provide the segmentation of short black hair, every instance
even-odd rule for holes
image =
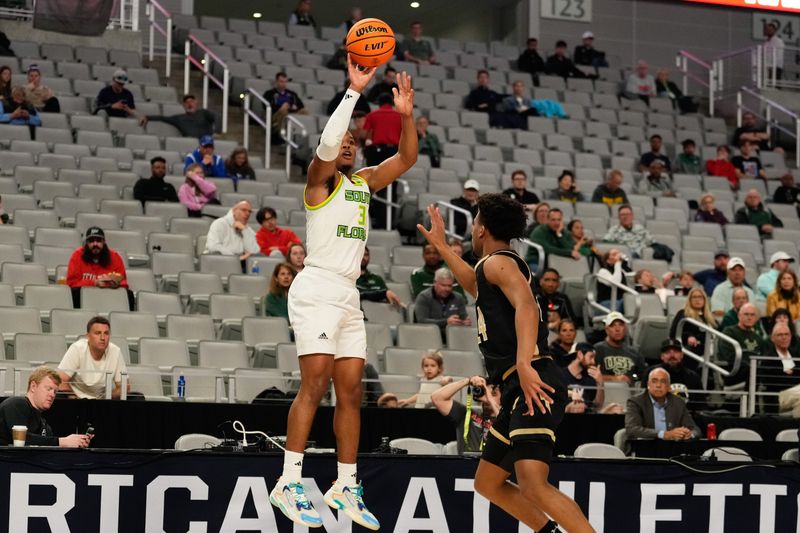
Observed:
[[[563,211],[559,208],[552,208],[549,210],[549,214],[555,213],[559,213],[563,215]]]
[[[658,138],[659,140],[663,140],[662,136],[658,134],[654,134],[650,136],[649,140],[653,141],[651,140]]]
[[[694,140],[692,139],[684,139],[681,144],[684,148],[689,145],[695,146],[696,144]]]
[[[100,316],[94,316],[88,321],[86,330],[88,334],[91,330],[92,326],[96,324],[107,325],[110,329],[110,322],[107,318]]]
[[[287,73],[283,71],[279,71],[279,72],[275,74],[275,78],[273,79],[277,80],[282,77],[288,79],[288,77]]]
[[[182,99],[182,102],[185,102],[190,99],[195,99],[196,101],[196,96],[193,94],[185,94]]]
[[[570,170],[566,169],[562,171],[562,172],[558,178],[559,183],[564,177],[568,176],[575,180],[575,176],[573,172]]]
[[[267,214],[273,217],[277,217],[277,213],[273,208],[269,207],[263,207],[256,213],[256,220],[258,224],[262,224]]]
[[[534,37],[530,37],[527,39],[527,43],[534,42],[538,43],[538,39]]]
[[[493,193],[487,193],[478,198],[478,209],[481,222],[495,239],[504,242],[509,242],[513,239],[523,236],[527,221],[523,205],[516,200],[504,195]]]
[[[393,94],[384,92],[379,95],[378,100],[378,105],[381,106],[389,104],[389,105],[393,104]]]
[[[166,164],[166,159],[160,156],[155,156],[157,157],[153,157],[150,161],[151,166],[159,162]]]
[[[631,204],[625,203],[624,203],[620,205],[617,210],[617,214],[623,209],[627,209],[632,211],[633,213],[633,208]]]
[[[567,225],[567,229],[570,233],[571,232],[573,227],[574,227],[575,223],[582,223],[582,221],[581,220],[577,218],[573,218]]]
[[[489,75],[489,71],[485,69],[481,69],[477,71],[477,76],[479,76],[482,74],[486,74],[488,77]]]
[[[389,72],[397,72],[396,69],[390,66],[387,66],[384,71],[384,75],[385,74]]]
[[[555,47],[558,48],[567,48],[567,44],[566,41],[562,40],[558,40],[555,44]]]
[[[544,277],[546,274],[551,273],[555,274],[558,279],[560,279],[560,274],[556,269],[549,267],[543,269],[541,274],[539,277],[540,279]]]

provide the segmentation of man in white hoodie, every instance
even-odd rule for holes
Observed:
[[[208,254],[237,255],[244,265],[246,261],[251,255],[259,253],[260,249],[256,240],[256,235],[254,230],[248,226],[248,221],[252,212],[252,207],[248,201],[241,201],[233,206],[226,215],[214,221],[209,228],[204,253]]]

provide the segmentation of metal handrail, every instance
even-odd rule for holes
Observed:
[[[540,277],[545,265],[547,256],[543,247],[539,244],[534,242],[527,238],[513,239],[512,247],[514,243],[518,243],[522,249],[518,251],[522,257],[525,258],[527,254],[527,249],[532,247],[537,251],[538,257],[537,268],[533,275]]]
[[[584,286],[586,293],[586,300],[591,310],[597,310],[606,315],[615,310],[618,299],[618,290],[632,295],[634,299],[634,311],[629,319],[632,323],[638,319],[641,307],[641,295],[636,291],[626,285],[605,278],[601,278],[596,274],[586,274],[584,277]],[[596,287],[597,283],[602,283],[611,287],[611,301],[612,308],[605,307],[598,302],[596,295],[597,292]],[[599,320],[600,316],[593,318]]]
[[[761,117],[760,111],[749,108],[743,104],[742,92],[757,99],[766,106],[766,113],[763,117],[766,123],[767,133],[771,134],[772,128],[782,131],[795,139],[795,165],[800,167],[800,115],[797,113],[788,109],[780,104],[769,99],[747,87],[742,86],[737,93],[737,126],[741,126],[743,111],[748,111]],[[793,131],[782,126],[778,121],[773,119],[772,114],[773,109],[785,114],[790,120],[794,121],[795,127]]]
[[[301,129],[304,136],[307,136],[307,130],[303,123],[295,117],[287,114],[286,121],[286,157],[285,168],[287,177],[290,176],[291,164],[291,152],[293,148],[299,148],[299,145],[293,142],[292,137],[293,130],[295,126]]]
[[[148,57],[151,62],[154,60],[155,36],[155,31],[157,31],[166,38],[165,62],[165,77],[169,78],[171,74],[172,42],[172,14],[159,3],[155,0],[147,0],[146,11],[149,23],[149,40]],[[156,10],[165,17],[165,26],[160,25],[156,20]]]
[[[265,130],[265,139],[264,168],[270,169],[271,161],[272,109],[270,104],[259,92],[252,88],[248,88],[243,95],[243,131],[243,144],[244,148],[249,150],[250,117]],[[265,110],[265,114],[263,119],[256,114],[251,108],[251,97],[254,97],[264,105]]]
[[[751,356],[750,359],[751,362],[749,371],[748,384],[748,416],[754,416],[756,409],[756,396],[776,396],[780,393],[758,392],[757,389],[757,361],[774,361],[775,357],[759,356]],[[793,358],[790,359],[799,365],[796,366],[800,367],[800,358]]]
[[[685,50],[680,50],[676,56],[676,65],[682,73],[682,90],[684,94],[688,94],[688,83],[689,79],[693,80],[700,85],[708,90],[709,113],[712,117],[714,113],[716,83],[714,70],[712,65]],[[705,70],[706,80],[688,71],[690,62],[701,67]]]
[[[230,81],[230,73],[228,65],[212,51],[199,39],[193,35],[189,34],[185,42],[184,57],[184,94],[188,94],[190,86],[190,64],[195,65],[203,74],[203,107],[208,108],[208,100],[209,80],[213,81],[223,91],[222,114],[222,132],[227,134]],[[210,64],[212,60],[223,68],[223,80],[221,81],[211,73]],[[191,49],[192,44],[196,45],[204,54],[203,60],[199,60],[192,56]]]
[[[435,203],[439,207],[445,208],[447,211],[447,226],[445,230],[447,236],[456,238],[460,240],[464,240],[465,236],[458,234],[455,230],[455,213],[461,213],[467,217],[467,222],[466,227],[471,228],[473,221],[472,213],[468,210],[454,205],[446,201],[439,200]]]
[[[713,370],[724,377],[734,375],[740,370],[742,355],[742,350],[740,344],[736,340],[729,336],[702,322],[689,318],[684,317],[677,323],[675,337],[679,339],[683,338],[683,332],[684,324],[688,323],[696,327],[708,335],[732,344],[734,348],[735,356],[732,368],[729,371],[710,361],[716,347],[716,343],[706,338],[704,355],[700,356],[685,347],[683,349],[684,355],[697,361],[702,366],[701,377],[703,383],[707,383],[708,373],[709,369]]]

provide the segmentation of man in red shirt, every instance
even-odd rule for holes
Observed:
[[[261,253],[266,256],[270,256],[274,253],[279,252],[281,256],[286,256],[289,244],[302,242],[298,236],[291,230],[278,227],[277,222],[277,213],[272,207],[263,207],[256,213],[256,219],[261,227],[256,234],[256,240],[260,248]]]
[[[67,270],[67,284],[71,289],[75,308],[80,308],[80,291],[82,287],[95,287],[116,289],[121,287],[127,289],[130,310],[134,310],[134,295],[128,288],[126,272],[123,261],[119,254],[108,247],[105,240],[104,231],[98,227],[91,227],[86,230],[84,246],[76,249],[71,256]]]
[[[376,166],[397,153],[402,129],[402,117],[393,107],[393,95],[389,93],[383,93],[378,98],[379,108],[369,113],[366,117],[364,129],[367,133],[367,145],[364,151],[365,160],[368,166]],[[386,204],[374,200],[370,205],[370,215],[372,219],[372,227],[376,229],[391,229],[386,227]],[[395,181],[392,185],[392,196],[393,202],[397,202],[397,185]],[[376,196],[386,199],[386,191],[374,192]]]

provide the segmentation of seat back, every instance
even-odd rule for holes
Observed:
[[[624,452],[616,446],[604,443],[591,442],[582,444],[575,449],[574,456],[577,458],[608,459],[625,459],[626,457]]]
[[[722,430],[719,434],[718,439],[721,440],[746,441],[763,441],[763,439],[759,433],[753,430],[745,428],[729,428]]]
[[[222,441],[218,438],[210,435],[196,433],[195,433],[181,435],[175,442],[174,448],[177,450],[183,451],[203,449],[208,449],[220,445]]]

